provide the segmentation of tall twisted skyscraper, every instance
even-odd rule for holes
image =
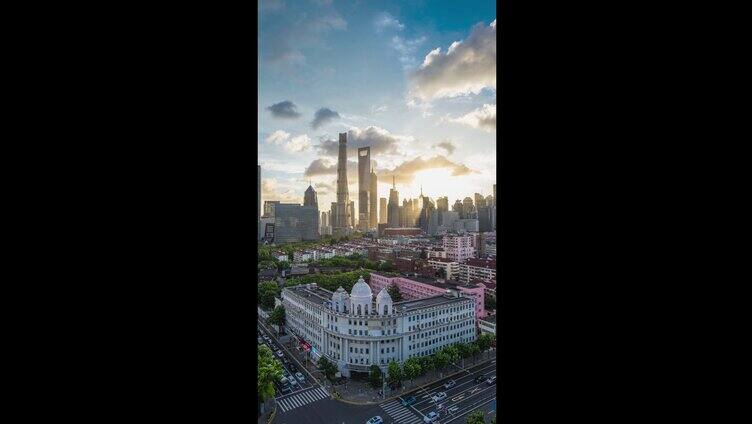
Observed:
[[[346,233],[349,228],[350,218],[348,211],[350,202],[349,198],[347,178],[347,133],[339,133],[338,157],[337,176],[337,196],[336,209],[333,214],[336,220],[333,224],[334,231],[341,234]]]

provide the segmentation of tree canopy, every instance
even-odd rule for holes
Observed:
[[[261,306],[267,309],[270,309],[274,307],[274,299],[280,295],[281,291],[276,281],[265,282],[259,283],[258,288],[258,301]]]
[[[269,323],[277,325],[283,325],[285,322],[285,309],[283,305],[277,305],[274,309],[270,315],[268,321]]]

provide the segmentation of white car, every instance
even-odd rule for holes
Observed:
[[[373,417],[365,423],[368,424],[382,424],[383,422],[382,418],[380,416],[377,416]]]
[[[281,358],[283,357],[283,354],[281,350],[278,350],[276,353],[277,356]]]
[[[288,381],[291,387],[292,386],[296,386],[298,384],[296,380],[294,378],[290,377],[288,380]]]
[[[432,397],[433,402],[437,402],[446,398],[447,396],[445,392],[440,392],[438,393]]]
[[[302,373],[298,372],[295,375],[297,379],[301,382],[305,381],[304,380],[304,377]]]
[[[424,418],[424,422],[427,423],[432,423],[438,420],[439,416],[440,415],[436,412],[432,411],[433,412],[429,412]]]
[[[459,407],[458,406],[454,406],[450,408],[449,407],[448,412],[454,414],[452,413],[456,413],[459,409]]]
[[[449,389],[455,386],[456,384],[457,383],[453,380],[451,380],[444,384],[444,388],[447,389]]]

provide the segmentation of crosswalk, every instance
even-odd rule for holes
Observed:
[[[281,399],[277,399],[277,403],[281,411],[285,412],[328,397],[328,393],[320,387],[313,390],[307,390],[286,398]]]
[[[420,424],[423,420],[419,417],[407,407],[403,406],[398,400],[392,400],[392,401],[379,405],[393,420],[394,418],[396,424]]]

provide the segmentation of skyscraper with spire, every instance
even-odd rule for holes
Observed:
[[[369,204],[369,229],[376,229],[378,221],[377,212],[378,193],[377,192],[377,177],[373,170],[373,165],[371,166],[370,179]]]
[[[390,191],[388,207],[387,226],[389,228],[400,228],[399,203],[399,194],[396,189],[395,178],[393,175],[393,187]]]
[[[358,229],[364,232],[368,230],[370,221],[369,216],[369,193],[371,184],[370,183],[370,167],[371,163],[370,158],[370,147],[365,147],[357,149],[358,155]]]

